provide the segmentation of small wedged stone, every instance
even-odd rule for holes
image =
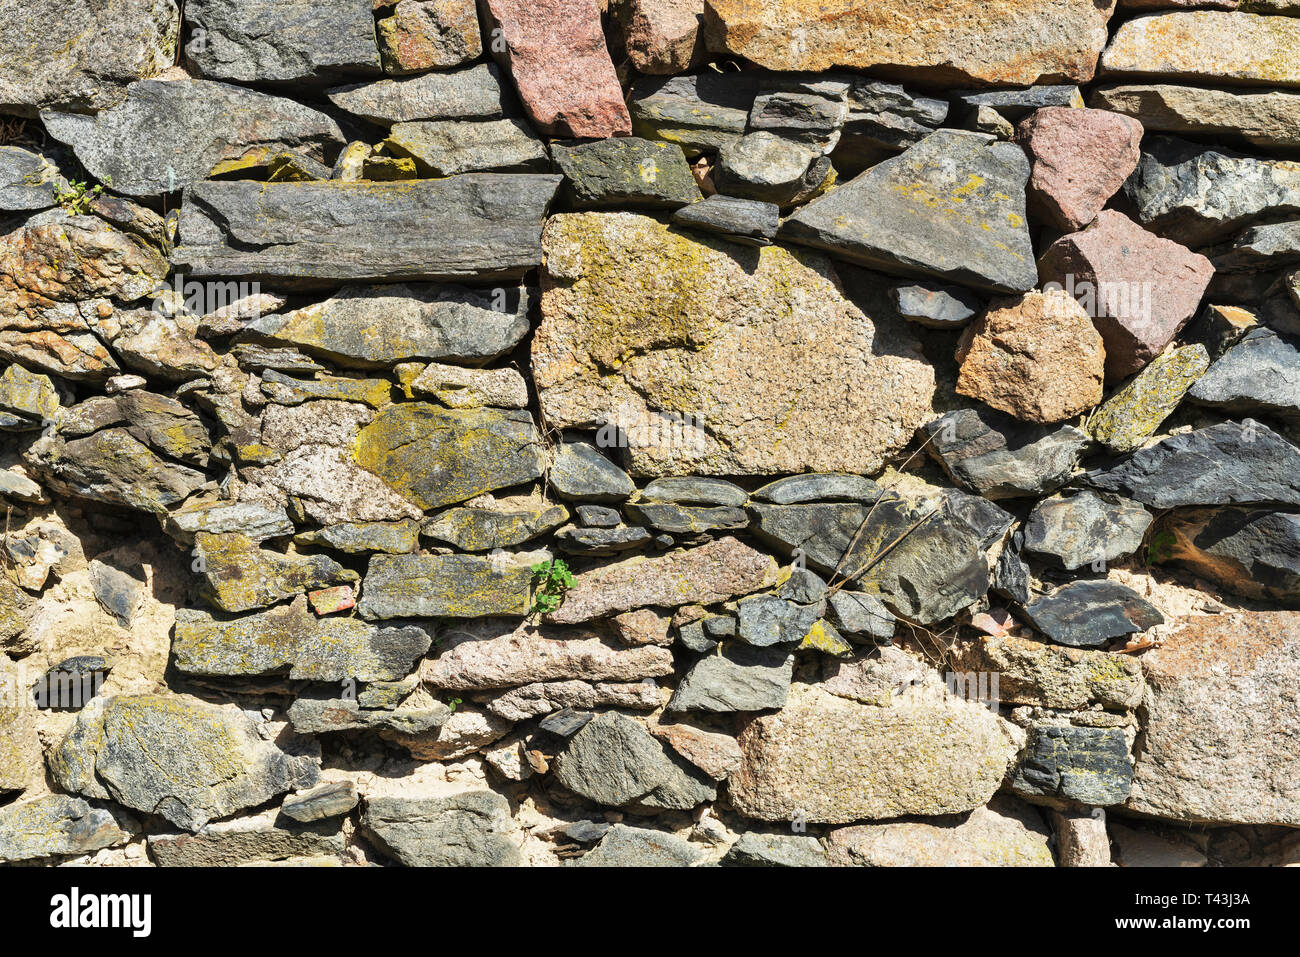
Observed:
[[[1101,648],[1118,638],[1145,631],[1166,621],[1159,610],[1131,589],[1117,582],[1099,579],[1075,581],[1062,586],[1051,593],[1034,599],[1024,606],[1024,614],[1037,630],[1056,643],[1076,648]]]
[[[1110,468],[1091,471],[1084,476],[1084,482],[1096,488],[1116,492],[1159,510],[1186,506],[1278,504],[1300,506],[1300,449],[1259,422],[1248,420],[1240,423],[1230,421],[1171,437],[1133,454],[1130,458]]]
[[[628,474],[611,462],[594,447],[585,442],[567,442],[559,445],[548,476],[551,486],[557,495],[570,501],[600,503],[617,503],[630,497],[637,488]]]
[[[997,142],[989,135],[943,129],[795,212],[782,226],[782,235],[793,242],[813,246],[868,267],[936,277],[995,292],[1023,292],[1033,288],[1037,281],[1025,210],[1025,188],[1030,176],[1030,164],[1019,147]]]
[[[721,147],[714,176],[719,190],[724,193],[755,201],[771,203],[783,208],[803,202],[815,195],[833,173],[830,161],[812,146],[766,131],[753,131]]]
[[[222,611],[236,613],[262,608],[307,591],[342,582],[355,581],[358,575],[323,555],[304,556],[280,553],[260,548],[257,542],[239,532],[216,534],[198,531],[195,535],[195,563],[202,578],[201,595],[208,603]]]
[[[262,83],[327,82],[348,74],[379,74],[381,70],[371,3],[366,0],[342,0],[325,7],[311,0],[279,0],[271,5],[257,0],[192,0],[186,4],[185,17],[191,38],[185,49],[187,60],[200,75],[213,79]]]
[[[759,90],[759,74],[747,72],[709,72],[677,77],[641,77],[633,84],[629,99],[633,131],[638,137],[680,145],[688,156],[696,156],[703,152],[716,153],[722,146],[737,140],[747,127],[750,110]]]
[[[313,735],[358,730],[369,730],[406,735],[422,735],[440,728],[448,721],[453,713],[447,705],[437,702],[425,707],[368,708],[355,698],[331,698],[327,692],[313,692],[295,699],[287,714],[295,732],[306,735]]]
[[[493,616],[525,616],[531,608],[532,560],[539,556],[526,553],[505,553],[488,558],[472,555],[375,555],[370,559],[359,609],[361,615],[372,620],[411,617],[442,617],[473,618]]]
[[[400,522],[380,522],[342,523],[299,533],[293,538],[296,545],[316,546],[348,554],[367,554],[375,552],[402,554],[413,552],[418,548],[419,524],[411,519]]]
[[[416,626],[378,628],[356,618],[318,618],[309,611],[304,600],[298,599],[288,606],[227,621],[196,609],[178,609],[173,645],[176,668],[185,673],[201,675],[265,675],[287,672],[289,679],[336,682],[350,678],[364,682],[402,679],[411,672],[416,661],[428,651],[432,639],[428,632]]]
[[[740,487],[721,479],[690,476],[657,478],[646,485],[641,494],[639,502],[648,501],[707,506],[743,506],[748,501],[748,494]]]
[[[968,490],[994,500],[1049,494],[1068,482],[1076,462],[1088,445],[1088,435],[1070,425],[1056,428],[1024,423],[990,409],[965,409],[948,413],[922,427],[930,439],[926,449],[952,479]]]
[[[479,623],[461,622],[445,634],[438,657],[424,668],[423,679],[432,686],[460,692],[524,686],[542,682],[564,682],[579,679],[588,682],[633,682],[672,674],[672,653],[665,648],[651,645],[628,648],[589,628],[566,629],[490,620]]]
[[[1300,23],[1290,18],[1232,11],[1199,10],[1195,11],[1172,11],[1135,18],[1121,25],[1100,59],[1104,77],[1129,76],[1198,81],[1212,85],[1254,85],[1284,87],[1300,87],[1300,60],[1294,53],[1300,45]]]
[[[478,58],[483,52],[480,27],[475,0],[401,0],[393,9],[392,14],[377,21],[376,28],[381,60],[386,74],[397,75],[455,67]]]
[[[298,859],[327,859],[341,860],[347,846],[340,822],[305,824],[280,818],[273,810],[255,815],[207,824],[196,834],[157,833],[146,836],[151,859],[160,867],[230,867],[267,864]]]
[[[676,534],[691,534],[711,531],[744,529],[749,523],[749,518],[744,509],[734,506],[683,506],[672,503],[650,502],[638,502],[627,505],[628,514],[632,519],[661,532]]]
[[[281,813],[294,820],[306,823],[344,815],[356,807],[359,802],[356,785],[350,781],[323,783],[309,790],[287,796],[281,806]]]
[[[672,222],[683,228],[718,234],[731,241],[748,245],[763,246],[771,244],[777,235],[780,222],[780,208],[772,203],[716,194],[679,208],[673,213]]]
[[[648,547],[654,538],[650,531],[638,526],[621,526],[610,528],[580,528],[569,526],[558,531],[555,537],[556,545],[560,550],[569,554],[599,557],[614,556]]]
[[[429,403],[397,403],[380,410],[369,424],[358,433],[353,452],[356,463],[375,474],[406,499],[427,510],[471,499],[481,494],[531,481],[543,475],[543,443],[529,412],[523,410],[467,409],[448,410]]]
[[[958,672],[995,673],[999,676],[998,693],[1002,702],[1014,705],[1031,705],[1061,710],[1082,710],[1098,705],[1108,710],[1135,710],[1141,702],[1144,684],[1140,659],[1096,651],[1064,647],[1012,636],[984,637],[955,648],[952,664]]]
[[[1300,221],[1291,221],[1253,226],[1241,233],[1227,246],[1218,248],[1212,260],[1214,267],[1222,273],[1251,273],[1271,270],[1300,263]]]
[[[949,287],[931,283],[898,286],[891,290],[891,295],[900,315],[909,320],[930,328],[943,329],[954,329],[962,327],[984,307],[980,300],[967,291],[957,287]]]
[[[1229,592],[1253,598],[1282,602],[1294,607],[1300,600],[1300,515],[1256,509],[1223,508],[1178,510],[1163,517],[1152,540],[1155,561],[1171,561],[1187,568],[1199,577],[1219,584]]]
[[[726,854],[719,862],[719,866],[796,867],[824,867],[828,865],[826,853],[819,839],[810,835],[787,835],[746,832],[729,848]]]
[[[1279,336],[1265,328],[1248,332],[1212,364],[1187,393],[1188,399],[1194,403],[1223,411],[1231,415],[1263,414],[1287,420],[1300,420],[1300,347],[1296,340]]]
[[[405,385],[410,394],[430,395],[449,408],[471,408],[485,406],[507,409],[523,409],[528,407],[529,398],[526,380],[520,373],[510,368],[485,370],[466,368],[433,362]]]
[[[327,90],[327,96],[334,105],[362,119],[381,125],[427,120],[497,120],[517,112],[517,106],[503,83],[501,70],[495,64],[481,64],[461,70],[428,73],[415,77],[354,84]]]
[[[26,213],[48,209],[55,205],[54,188],[62,179],[58,169],[51,159],[40,153],[15,145],[2,145],[0,149],[0,211],[7,213],[21,212]]]
[[[1077,492],[1061,493],[1040,501],[1030,514],[1023,527],[1023,554],[1056,567],[1071,571],[1090,565],[1097,569],[1104,568],[1107,563],[1133,554],[1141,547],[1146,532],[1152,521],[1152,515],[1137,503],[1112,494],[1082,490]]]
[[[85,854],[126,842],[130,835],[121,829],[109,811],[93,807],[82,799],[60,794],[48,794],[31,800],[15,802],[0,809],[0,861],[8,863]]]
[[[421,536],[447,542],[464,551],[477,552],[516,546],[559,528],[569,517],[568,510],[561,505],[541,504],[533,508],[508,510],[504,508],[454,508],[432,517],[424,523],[420,530]]]
[[[44,484],[71,497],[161,514],[181,502],[207,482],[203,472],[161,458],[122,428],[109,428],[86,437],[65,441],[56,434],[38,440],[25,452],[24,459]]]
[[[619,823],[610,828],[593,849],[579,858],[574,867],[685,867],[697,865],[705,855],[703,850],[670,833],[653,829],[634,827]]]
[[[1119,728],[1076,727],[1039,723],[1030,728],[1027,747],[1015,769],[1010,789],[1024,797],[1064,800],[1095,807],[1103,807],[1122,803],[1129,797],[1132,781],[1132,763],[1124,731]]]
[[[343,145],[343,135],[336,122],[324,114],[287,99],[223,83],[189,78],[169,81],[145,80],[127,86],[123,103],[92,116],[44,110],[40,118],[51,136],[69,146],[91,175],[127,196],[144,197],[181,190],[207,178],[220,163],[235,161],[267,161],[280,154],[319,162],[327,151]]]
[[[576,679],[538,682],[510,689],[485,700],[484,695],[476,695],[476,700],[483,701],[487,712],[506,721],[517,722],[548,715],[563,709],[618,708],[649,711],[657,709],[661,703],[659,688],[653,681],[642,680],[630,682],[604,681],[590,682]]]
[[[382,144],[389,153],[414,161],[416,169],[424,176],[443,177],[472,172],[550,172],[551,164],[545,143],[536,137],[522,120],[507,118],[487,121],[433,120],[397,123]]]
[[[743,816],[768,821],[806,820],[811,823],[845,823],[866,819],[887,819],[911,814],[932,815],[964,812],[985,805],[998,788],[1016,751],[997,717],[986,708],[963,700],[922,696],[914,703],[884,707],[864,705],[828,694],[815,686],[795,685],[787,705],[779,712],[749,719],[739,736],[744,762],[727,782],[732,805]]]
[[[1210,357],[1204,346],[1198,343],[1165,351],[1089,416],[1086,426],[1089,435],[1113,453],[1122,454],[1137,451],[1157,432],[1164,421],[1177,408],[1189,391],[1210,366]]]
[[[51,770],[63,789],[93,797],[110,797],[127,807],[164,818],[179,827],[195,833],[209,821],[264,803],[281,793],[315,785],[319,777],[318,760],[307,756],[294,756],[260,737],[251,719],[232,706],[216,706],[187,695],[126,695],[107,699],[100,708],[83,708],[73,729],[51,756]]]
[[[275,280],[302,285],[357,280],[396,282],[411,280],[517,279],[541,261],[540,226],[562,177],[550,174],[469,174],[445,179],[382,183],[331,181],[300,183],[204,182],[187,189],[179,220],[180,244],[172,251],[172,265],[192,276]]]
[[[702,196],[681,149],[676,146],[633,137],[620,137],[572,146],[557,144],[551,148],[555,164],[565,176],[567,192],[576,209],[590,209],[610,206],[673,209],[699,201]]]
[[[708,653],[695,662],[683,676],[666,708],[670,712],[702,711],[715,713],[752,712],[785,707],[792,679],[794,658],[786,648],[759,648],[729,641],[718,654]]]
[[[725,537],[706,544],[651,558],[638,557],[597,567],[577,574],[560,608],[545,617],[551,624],[574,624],[646,606],[675,607],[689,603],[714,604],[757,591],[776,583],[777,567],[774,559],[733,538]]]
[[[504,796],[488,790],[477,790],[441,797],[373,797],[368,799],[361,820],[362,829],[377,842],[379,848],[403,865],[414,867],[514,867],[524,863],[512,825],[509,803]]]

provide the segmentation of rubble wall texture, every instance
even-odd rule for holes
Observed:
[[[443,866],[1281,865],[1300,856],[1300,192],[1300,7],[1270,0],[875,0],[280,0],[0,0],[0,855],[0,862],[153,866],[271,863]]]

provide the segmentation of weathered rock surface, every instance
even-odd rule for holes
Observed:
[[[1139,812],[1187,822],[1273,823],[1294,826],[1300,818],[1296,782],[1290,771],[1288,732],[1297,721],[1295,698],[1286,690],[1293,686],[1300,639],[1300,618],[1293,612],[1259,612],[1184,619],[1163,646],[1142,657],[1148,690],[1144,698],[1147,720],[1136,750],[1133,792],[1125,806]]]
[[[463,70],[429,73],[416,77],[351,84],[326,91],[330,101],[340,108],[358,117],[383,126],[422,120],[496,120],[518,112],[518,107],[512,95],[507,92],[500,68],[493,64],[480,64]]]
[[[447,617],[472,618],[499,615],[526,615],[531,607],[531,559],[538,556],[508,553],[490,558],[470,555],[373,555],[364,581],[365,589],[358,609],[364,617],[379,619],[410,617]]]
[[[114,191],[140,197],[184,189],[206,178],[219,163],[237,161],[262,162],[290,150],[313,159],[322,159],[325,150],[343,145],[343,134],[332,118],[293,101],[231,85],[195,79],[165,81],[145,80],[127,86],[124,102],[93,116],[42,110],[41,119],[51,136],[71,146],[78,159],[96,179],[111,183]]]
[[[1024,613],[1033,626],[1054,642],[1076,648],[1102,648],[1114,639],[1145,631],[1166,621],[1159,610],[1125,585],[1105,579],[1085,579],[1067,583],[1049,594],[1034,599],[1024,607]]]
[[[141,695],[116,697],[103,701],[102,707],[88,707],[79,714],[76,725],[50,757],[51,769],[62,788],[91,797],[109,797],[137,811],[160,815],[185,830],[197,831],[210,820],[266,802],[281,793],[316,784],[319,772],[315,759],[292,755],[258,736],[253,721],[232,706],[217,707],[186,695]]]
[[[207,479],[200,471],[161,458],[124,429],[114,428],[97,432],[85,438],[65,441],[56,434],[39,440],[29,448],[24,459],[45,483],[73,497],[155,513],[163,513],[200,488]]]
[[[1032,172],[1028,187],[1031,204],[1061,231],[1079,230],[1092,222],[1137,166],[1143,132],[1142,124],[1133,119],[1105,111],[1064,107],[1050,107],[1038,110],[1020,124],[1017,133],[1031,160]]]
[[[1132,657],[1058,646],[1016,637],[985,637],[958,647],[952,665],[959,671],[997,673],[999,696],[1003,703],[1033,705],[1063,710],[1086,709],[1096,703],[1109,710],[1134,710],[1140,704],[1144,686],[1140,660]]]
[[[573,442],[559,444],[549,476],[552,487],[559,496],[572,501],[587,502],[619,502],[629,497],[637,488],[629,476],[588,443]]]
[[[1132,554],[1140,548],[1153,516],[1139,504],[1116,495],[1084,491],[1059,494],[1040,501],[1024,524],[1023,550],[1026,555],[1070,571],[1091,565],[1096,570],[1103,569],[1107,563]]]
[[[1155,83],[1103,86],[1093,91],[1089,100],[1092,107],[1123,114],[1138,119],[1146,130],[1240,139],[1262,148],[1293,149],[1300,146],[1300,94],[1286,90],[1212,89],[1181,85]]]
[[[174,62],[180,30],[180,13],[173,0],[115,0],[105,3],[78,2],[74,7],[58,0],[6,0],[0,7],[0,22],[5,23],[0,50],[0,110],[31,116],[44,106],[95,111],[119,102],[128,83],[158,74]]]
[[[869,267],[937,277],[996,292],[1023,292],[1036,286],[1034,255],[1026,220],[1025,190],[1031,166],[1020,148],[983,134],[944,129],[929,136],[899,156],[884,161],[848,183],[794,213],[782,226],[782,234],[792,241],[824,249],[835,255]]]
[[[546,419],[554,426],[582,428],[617,427],[625,436],[632,471],[645,475],[771,473],[816,469],[869,473],[878,469],[884,453],[905,443],[929,408],[933,370],[922,362],[911,334],[886,318],[888,308],[871,278],[854,279],[847,295],[825,258],[771,246],[757,251],[715,240],[692,240],[651,219],[626,213],[554,216],[546,226],[542,324],[533,340],[533,373]],[[835,394],[807,386],[823,377],[843,384]],[[848,418],[841,415],[844,400],[872,413]]]
[[[161,867],[232,867],[285,861],[294,859],[341,860],[346,848],[346,840],[338,822],[304,825],[280,818],[271,810],[255,816],[207,824],[196,834],[173,833],[151,834],[147,838],[150,853],[154,861]]]
[[[786,706],[778,713],[752,718],[738,737],[745,760],[728,782],[732,803],[741,814],[761,820],[790,821],[801,812],[810,823],[842,823],[915,814],[933,815],[964,812],[986,804],[998,787],[1015,751],[995,716],[988,709],[959,700],[927,699],[914,704],[889,707],[863,706],[812,687],[796,685]]]
[[[1046,292],[1031,292],[1018,299],[993,300],[988,311],[966,329],[956,354],[961,365],[956,392],[979,400],[1020,420],[1047,424],[1060,423],[1096,406],[1102,400],[1105,363],[1108,357],[1101,337],[1085,310],[1066,292],[1052,289]]]
[[[866,8],[846,0],[817,4],[799,0],[757,3],[752,0],[708,0],[704,32],[710,51],[736,55],[774,70],[824,70],[835,67],[886,67],[949,82],[974,81],[994,85],[1022,86],[1064,79],[1082,82],[1092,79],[1099,53],[1105,45],[1112,4],[1067,0],[1063,3],[1007,0],[980,3],[977,8],[934,0],[918,4],[892,0]]]
[[[508,867],[521,865],[522,860],[511,824],[509,804],[503,796],[485,789],[441,797],[415,798],[386,796],[368,799],[361,825],[389,855],[404,865],[418,867]]]
[[[701,30],[704,6],[703,0],[625,0],[614,6],[613,12],[619,18],[628,55],[638,72],[645,74],[677,74],[689,70],[704,58],[705,52]]]
[[[82,799],[56,794],[49,794],[32,800],[13,803],[0,809],[0,861],[11,862],[84,854],[125,842],[129,835],[121,829],[108,811],[93,807]]]
[[[780,222],[780,209],[776,204],[715,194],[702,200],[677,209],[672,216],[673,223],[684,228],[718,234],[734,242],[758,246],[769,245],[776,237]]]
[[[462,121],[422,121],[395,124],[383,145],[390,153],[413,160],[418,171],[425,176],[442,177],[472,172],[549,172],[551,165],[545,144],[535,136],[523,121],[510,118],[469,123]]]
[[[826,852],[818,839],[810,835],[763,834],[756,832],[746,832],[733,844],[720,862],[720,866],[797,867],[823,867],[828,865]]]
[[[454,67],[475,59],[482,54],[482,41],[475,0],[402,0],[393,8],[392,15],[379,20],[376,25],[382,63],[386,74],[397,75]]]
[[[1120,804],[1129,796],[1133,770],[1123,729],[1062,726],[1043,723],[1030,728],[1028,745],[1014,774],[1011,789],[1025,797],[1067,800],[1094,807]]]
[[[608,206],[644,206],[654,208],[675,208],[701,200],[701,194],[681,149],[677,146],[631,137],[621,137],[572,146],[558,145],[552,148],[555,164],[565,176],[570,197],[578,209],[587,209]]]
[[[1056,490],[1068,481],[1077,460],[1088,445],[1087,435],[1072,426],[1053,428],[1023,423],[989,409],[964,409],[949,413],[924,426],[925,433],[932,438],[926,449],[954,480],[969,490],[994,500],[1017,497],[1039,496]]]
[[[1154,557],[1160,561],[1173,561],[1189,569],[1201,578],[1218,583],[1230,592],[1254,598],[1284,602],[1293,606],[1300,601],[1300,515],[1256,509],[1224,508],[1174,511],[1161,520],[1153,541]]]
[[[1198,343],[1169,350],[1158,356],[1136,376],[1094,411],[1087,421],[1087,433],[1113,453],[1120,454],[1136,451],[1154,434],[1179,405],[1188,392],[1209,367],[1211,359],[1204,346]]]
[[[203,598],[219,610],[235,613],[266,607],[282,599],[336,583],[356,580],[357,575],[326,556],[283,554],[261,548],[253,540],[239,532],[216,535],[199,531],[195,536],[195,562],[205,582],[201,590]]]
[[[385,183],[337,181],[269,184],[242,182],[205,182],[188,189],[180,220],[180,243],[172,254],[173,265],[196,277],[212,276],[330,281],[369,280],[397,281],[517,278],[541,261],[540,225],[561,178],[551,174],[471,174],[439,180]]]
[[[785,707],[793,672],[793,658],[788,649],[752,647],[729,642],[718,654],[707,654],[692,665],[682,678],[667,707],[670,712],[702,711],[719,713],[760,711]]]
[[[576,679],[538,682],[513,688],[486,700],[485,707],[490,714],[508,722],[517,722],[548,715],[563,709],[587,709],[613,707],[634,710],[653,711],[661,705],[660,691],[654,681],[643,678],[636,681],[602,681],[590,682]],[[484,695],[476,695],[476,699],[483,700]]]
[[[594,849],[581,857],[576,866],[585,867],[678,867],[695,865],[704,855],[703,850],[674,835],[660,831],[621,824],[616,824],[607,832]]]
[[[1136,18],[1121,25],[1103,55],[1101,65],[1105,76],[1140,76],[1223,83],[1291,87],[1300,86],[1300,63],[1293,53],[1300,43],[1300,23],[1286,17],[1272,17],[1240,12],[1199,10],[1169,12]]]
[[[1191,388],[1187,394],[1192,402],[1217,409],[1232,415],[1259,414],[1294,420],[1300,419],[1300,347],[1295,340],[1279,336],[1266,329],[1248,331],[1238,343],[1226,351]]]

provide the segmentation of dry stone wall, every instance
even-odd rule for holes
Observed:
[[[1297,863],[1300,646],[1300,25],[1293,3],[1102,0],[773,0],[186,0],[0,0],[0,837],[0,862],[175,866],[265,863],[464,866],[1267,865]]]

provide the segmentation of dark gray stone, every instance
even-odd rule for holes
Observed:
[[[654,479],[642,490],[641,500],[694,505],[739,506],[746,504],[748,495],[743,489],[725,480],[705,477],[670,477]]]
[[[1048,427],[1023,422],[989,409],[963,409],[948,413],[924,426],[925,433],[932,438],[926,449],[954,480],[971,491],[991,499],[1038,496],[1054,491],[1069,480],[1076,462],[1089,443],[1088,435],[1072,426]]]
[[[629,476],[588,443],[562,443],[557,450],[554,463],[549,474],[549,481],[556,494],[571,501],[601,503],[621,502],[629,497],[637,488]]]
[[[1089,565],[1097,572],[1103,571],[1107,563],[1134,554],[1141,546],[1147,529],[1153,520],[1151,514],[1139,504],[1116,495],[1083,490],[1053,496],[1038,503],[1027,519],[1023,531],[1023,553],[1055,567],[1073,571]]]
[[[385,183],[331,181],[304,183],[206,182],[187,189],[180,217],[180,243],[172,253],[173,266],[193,276],[300,281],[517,279],[541,262],[541,223],[561,179],[551,174],[470,174],[446,179]]]
[[[824,849],[818,839],[810,835],[786,835],[746,832],[731,846],[725,856],[719,862],[721,866],[784,867],[823,867],[828,866]]]
[[[737,603],[737,635],[743,641],[753,646],[764,647],[797,643],[805,637],[815,622],[825,613],[826,607],[824,601],[811,605],[801,605],[784,600],[774,595],[760,595],[743,598]]]
[[[572,146],[554,144],[552,154],[556,165],[566,178],[569,199],[578,209],[594,209],[615,206],[635,206],[664,209],[672,209],[701,200],[701,194],[680,147],[634,137],[618,137]]]
[[[1174,561],[1193,571],[1199,577],[1218,583],[1231,592],[1253,598],[1283,602],[1295,608],[1300,601],[1300,515],[1262,510],[1225,508],[1176,511],[1164,517],[1151,541],[1151,554],[1155,561]]]
[[[248,82],[328,81],[347,74],[378,74],[382,73],[370,0],[338,0],[326,5],[313,0],[187,0],[184,17],[191,36],[184,53],[199,75],[214,79]]]
[[[616,824],[608,830],[596,847],[579,859],[574,866],[591,867],[682,867],[695,865],[703,858],[704,852],[670,833],[620,824]]]
[[[759,88],[759,74],[755,72],[708,72],[697,75],[674,77],[641,77],[633,85],[628,103],[635,134],[641,137],[679,144],[691,156],[704,152],[714,152],[739,138],[746,128],[750,111]]]
[[[393,156],[412,158],[421,176],[442,177],[474,172],[549,172],[551,165],[546,146],[523,120],[507,118],[483,121],[447,120],[409,122],[396,124],[382,146]]]
[[[891,295],[900,315],[908,320],[930,328],[943,329],[956,329],[965,326],[983,307],[982,301],[967,290],[930,283],[899,286],[891,289]]]
[[[725,645],[720,654],[707,654],[696,662],[681,679],[667,707],[668,711],[750,712],[782,708],[786,702],[793,673],[793,656],[784,648],[760,648],[732,642]]]
[[[896,84],[856,77],[849,92],[849,113],[833,158],[837,165],[860,168],[878,160],[882,153],[892,153],[911,147],[943,125],[949,111],[948,101],[915,94]]]
[[[648,547],[654,537],[647,529],[637,526],[623,526],[612,528],[580,528],[571,526],[561,529],[555,536],[556,547],[569,554],[597,556],[607,556]]]
[[[751,498],[757,501],[781,505],[800,504],[818,502],[859,502],[872,503],[883,494],[879,485],[867,478],[856,475],[837,473],[812,473],[782,478],[763,486],[751,494]]]
[[[1194,403],[1215,408],[1234,415],[1256,414],[1271,415],[1290,420],[1300,419],[1300,345],[1294,340],[1280,336],[1268,329],[1255,329],[1246,333],[1238,343],[1227,350],[1191,388],[1187,397]]]
[[[1030,601],[1030,570],[1021,557],[1020,549],[1023,541],[1023,533],[1017,532],[1010,543],[1003,550],[994,569],[991,591],[1009,600],[1023,605]]]
[[[280,812],[293,820],[306,823],[343,815],[349,812],[358,805],[359,799],[355,784],[350,781],[324,783],[303,793],[288,796],[284,800]]]
[[[1079,88],[1072,85],[1045,85],[1019,89],[960,91],[953,94],[952,99],[958,110],[969,116],[974,114],[981,107],[990,108],[1013,123],[1039,109],[1050,107],[1083,107],[1083,101]]]
[[[329,90],[327,96],[336,106],[362,119],[381,125],[428,120],[497,120],[517,115],[519,108],[503,79],[500,68],[491,62],[460,70],[428,73],[407,79],[390,79],[344,86]]]
[[[983,134],[946,130],[936,132],[902,154],[885,161],[794,213],[782,226],[782,235],[795,242],[812,246],[859,264],[888,271],[935,276],[974,287],[1002,292],[1023,292],[1036,287],[1038,276],[1025,213],[1025,189],[1031,171],[1022,149]],[[968,190],[960,197],[946,199],[958,188]]]
[[[93,559],[87,564],[92,588],[99,605],[117,620],[122,627],[127,628],[144,597],[148,586],[145,571],[138,562],[127,568],[119,568],[98,559]]]
[[[814,573],[806,569],[794,568],[788,579],[777,589],[776,596],[791,602],[808,605],[820,602],[827,597],[827,583]]]
[[[84,800],[60,794],[49,794],[32,800],[15,802],[0,808],[0,862],[16,862],[85,854],[126,842],[129,838],[108,811],[93,807]]]
[[[614,528],[622,524],[622,515],[615,509],[598,505],[587,504],[577,506],[575,510],[579,520],[582,525],[589,528]]]
[[[1252,227],[1246,230],[1233,241],[1230,247],[1213,257],[1212,261],[1216,270],[1222,272],[1260,272],[1274,269],[1300,262],[1300,222],[1293,221]]]
[[[756,201],[772,203],[782,207],[802,201],[821,185],[831,170],[831,161],[809,145],[766,132],[751,132],[722,147],[714,173],[715,184],[720,192]]]
[[[504,796],[484,790],[431,798],[381,797],[368,799],[361,826],[381,849],[403,865],[417,867],[509,867],[522,865],[524,861],[518,847],[518,840],[512,833],[509,803]]]
[[[251,155],[293,153],[312,160],[323,160],[326,152],[342,146],[345,138],[334,119],[294,101],[228,84],[196,79],[165,81],[145,80],[129,85],[124,103],[94,115],[42,111],[41,118],[50,136],[71,146],[80,163],[98,180],[111,183],[113,191],[143,197],[182,190],[205,179],[218,164]]]
[[[1062,799],[1096,807],[1120,804],[1128,798],[1132,786],[1133,767],[1123,729],[1062,726],[1038,724],[1030,729],[1029,742],[1011,783],[1012,790],[1024,796]]]
[[[643,501],[627,505],[630,517],[658,531],[676,534],[700,533],[709,531],[743,529],[748,525],[749,519],[744,509],[734,506],[693,506],[662,502],[647,502]]]
[[[53,207],[55,186],[64,181],[55,165],[43,155],[14,145],[2,145],[0,149],[0,212],[35,212]]]
[[[1049,595],[1035,599],[1024,607],[1025,614],[1036,629],[1058,644],[1081,648],[1100,648],[1117,638],[1144,631],[1165,621],[1163,614],[1133,590],[1117,582],[1099,579],[1074,581],[1061,587]]]
[[[1117,492],[1157,509],[1196,505],[1261,504],[1300,505],[1300,449],[1263,425],[1248,419],[1241,423],[1227,422],[1171,437],[1138,452],[1112,468],[1087,472],[1084,481],[1096,488]]]
[[[828,597],[827,618],[840,632],[851,640],[878,642],[886,642],[894,636],[897,619],[876,596],[862,592],[841,590]]]
[[[390,730],[400,734],[417,735],[435,730],[443,725],[452,713],[449,707],[440,703],[421,708],[366,708],[357,700],[350,698],[329,698],[321,692],[295,699],[288,711],[288,719],[298,734],[314,735],[357,730]]]
[[[770,245],[776,237],[780,223],[780,209],[777,204],[719,194],[714,194],[701,201],[679,208],[672,216],[673,223],[684,228],[719,234],[734,242],[757,246]]]

